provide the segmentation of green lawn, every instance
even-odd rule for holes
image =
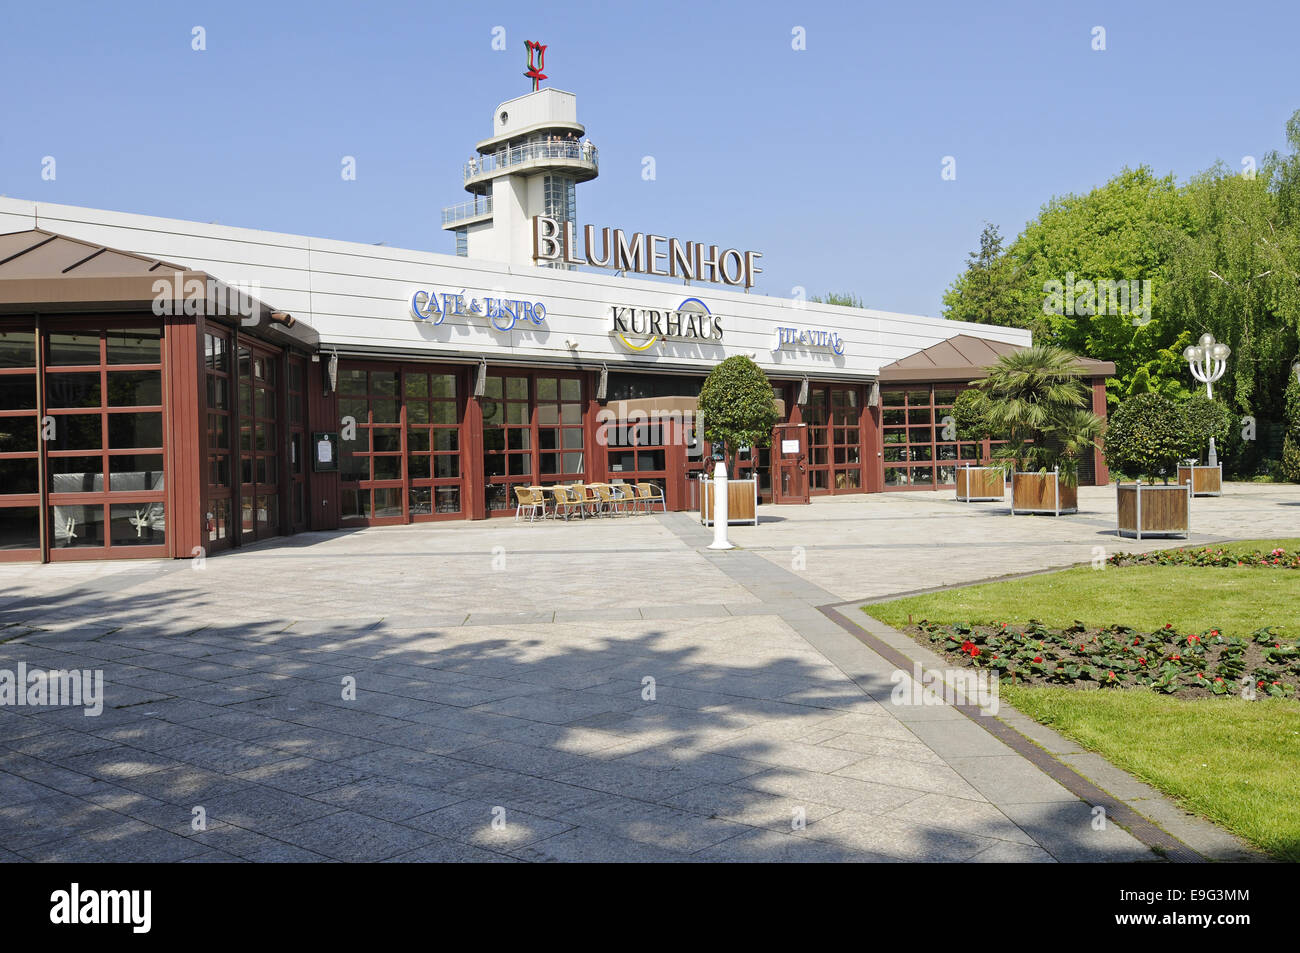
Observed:
[[[1280,858],[1300,862],[1300,799],[1296,795],[1300,766],[1300,705],[1293,700],[1179,699],[1145,690],[1087,691],[1063,687],[1029,687],[1002,682],[1000,689],[1010,704],[1181,801],[1186,808],[1219,823]],[[1179,630],[1197,632],[1213,627],[1228,635],[1248,636],[1263,625],[1285,625],[1284,638],[1300,637],[1300,572],[1289,570],[1148,566],[1108,567],[1102,570],[1084,567],[1009,581],[979,585],[866,606],[863,611],[899,628],[923,618],[942,623],[1023,623],[1035,618],[1050,626],[1066,626],[1077,620],[1098,627],[1119,623],[1150,631],[1171,622]],[[1254,540],[1222,548],[1243,552],[1300,548],[1300,539]],[[1127,551],[1146,551],[1135,540]]]
[[[1225,634],[1247,636],[1264,625],[1285,625],[1284,637],[1300,637],[1300,572],[1293,570],[1143,566],[1092,568],[1088,566],[1014,580],[966,587],[870,605],[865,610],[874,617],[899,627],[924,619],[945,623],[1026,622],[1034,618],[1050,626],[1067,626],[1077,620],[1100,626],[1119,623],[1150,631],[1171,622],[1178,630],[1196,632],[1215,627]],[[1242,552],[1279,547],[1292,551],[1300,547],[1300,539],[1259,540],[1222,548]]]
[[[1300,861],[1300,799],[1296,795],[1300,763],[1300,706],[1291,700],[1271,699],[1252,703],[1237,699],[1182,700],[1142,690],[1082,692],[1067,688],[1015,686],[1003,681],[1000,688],[1002,698],[1032,718],[1051,727],[1178,800],[1186,809],[1215,821],[1277,857],[1291,862]]]

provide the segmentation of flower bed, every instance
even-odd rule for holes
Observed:
[[[1238,567],[1254,567],[1300,569],[1300,552],[1290,553],[1280,547],[1267,553],[1258,549],[1251,553],[1235,553],[1222,549],[1213,550],[1206,548],[1201,550],[1177,549],[1136,554],[1120,552],[1108,557],[1107,562],[1113,566],[1156,565],[1209,567],[1233,568]]]
[[[1020,627],[1006,623],[973,626],[962,622],[951,625],[922,621],[910,632],[952,660],[979,668],[986,668],[1025,684],[1065,685],[1077,688],[1143,688],[1183,696],[1268,696],[1295,698],[1300,674],[1300,640],[1284,643],[1273,625],[1259,629],[1248,639],[1224,636],[1215,628],[1192,634],[1179,632],[1169,625],[1146,634],[1120,624],[1097,630],[1078,622],[1066,629],[1052,629],[1034,620]]]

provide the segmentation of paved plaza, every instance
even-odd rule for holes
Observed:
[[[835,603],[856,620],[859,601],[1091,561],[1098,553],[1186,544],[1183,540],[1119,541],[1114,534],[1114,488],[1082,488],[1077,516],[1012,518],[1002,504],[957,504],[947,492],[827,498],[805,507],[762,507],[759,527],[732,527],[735,552],[709,552],[710,532],[688,513],[531,524],[489,520],[307,534],[204,560],[0,565],[0,669],[103,670],[106,685],[102,715],[70,707],[0,708],[0,860],[69,861],[1160,861],[1166,856],[1115,822],[1098,831],[1092,807],[1045,770],[951,706],[892,704],[894,665],[818,609]],[[1115,768],[1010,715],[1046,752],[1210,858],[1249,857],[1232,838],[1181,812]],[[1300,497],[1293,486],[1228,484],[1223,498],[1194,501],[1192,542],[1300,535]],[[874,636],[906,649],[909,642],[874,624]]]

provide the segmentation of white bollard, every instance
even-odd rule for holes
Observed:
[[[712,513],[714,525],[714,541],[708,548],[712,550],[728,550],[735,547],[727,539],[729,521],[728,476],[725,461],[720,460],[716,464],[712,483],[713,491]]]

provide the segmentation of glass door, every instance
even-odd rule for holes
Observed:
[[[240,408],[240,495],[242,541],[246,543],[280,534],[279,491],[280,485],[280,450],[278,416],[278,386],[276,368],[278,357],[268,350],[241,341],[238,350],[238,385]]]

